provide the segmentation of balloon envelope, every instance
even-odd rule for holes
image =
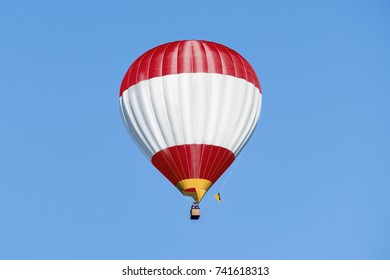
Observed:
[[[185,40],[168,43],[158,46],[141,55],[129,68],[123,79],[120,90],[120,105],[122,117],[129,133],[139,148],[158,170],[183,194],[193,197],[195,201],[200,202],[204,195],[232,163],[250,138],[259,118],[262,97],[260,84],[255,72],[248,62],[239,54],[230,48],[213,42],[197,40]]]

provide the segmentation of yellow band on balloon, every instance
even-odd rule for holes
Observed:
[[[207,191],[209,190],[213,183],[209,180],[196,178],[197,179],[188,179],[182,180],[176,184],[176,186],[184,195],[193,197],[193,198],[196,202],[200,202]]]

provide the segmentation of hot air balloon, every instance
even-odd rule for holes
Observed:
[[[151,162],[183,195],[190,196],[194,199],[196,212],[192,218],[199,218],[198,204],[210,188],[233,162],[244,147],[255,129],[260,113],[262,97],[260,83],[254,70],[248,62],[237,52],[221,44],[202,40],[182,40],[168,43],[158,46],[146,52],[134,61],[124,76],[120,89],[120,106],[122,118],[131,137],[138,147]]]

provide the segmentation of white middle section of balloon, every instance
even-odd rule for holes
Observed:
[[[120,105],[122,117],[130,135],[142,152],[150,159],[157,152],[168,147],[185,144],[209,144],[223,147],[228,149],[237,155],[249,139],[259,119],[262,97],[255,85],[243,79],[221,74],[207,73],[185,73],[181,74],[173,74],[142,81],[125,90],[120,98]]]

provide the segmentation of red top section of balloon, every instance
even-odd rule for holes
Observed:
[[[172,74],[189,73],[215,73],[233,76],[244,79],[253,84],[261,91],[259,80],[254,70],[248,62],[239,54],[235,51],[223,45],[212,42],[200,40],[184,40],[167,43],[156,47],[146,52],[142,55],[130,66],[123,79],[120,90],[120,97],[125,90],[141,81]]]

